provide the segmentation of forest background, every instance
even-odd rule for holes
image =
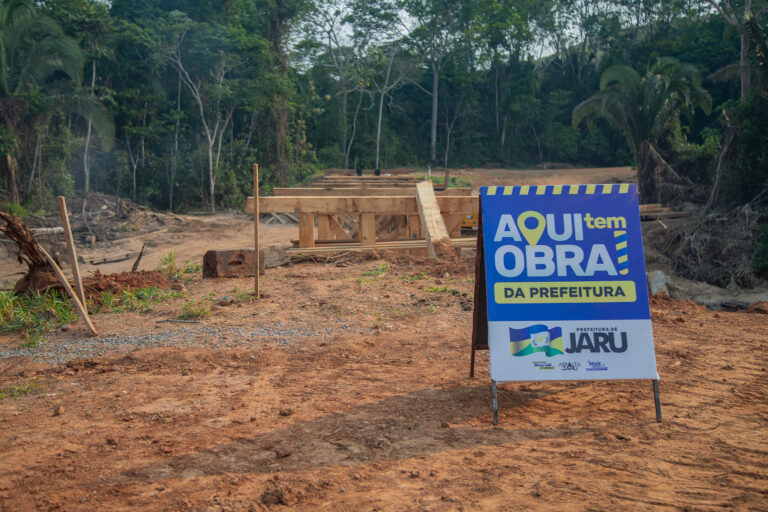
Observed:
[[[211,3],[197,0],[0,0],[0,191],[6,208],[21,215],[53,209],[53,197],[95,191],[127,197],[150,207],[174,210],[241,208],[252,187],[251,164],[260,162],[264,191],[298,182],[326,167],[375,169],[478,166],[523,167],[554,164],[580,166],[636,165],[644,201],[695,201],[709,210],[746,212],[753,218],[754,268],[764,276],[768,270],[768,230],[763,207],[768,196],[768,66],[767,4],[751,0],[225,0]]]

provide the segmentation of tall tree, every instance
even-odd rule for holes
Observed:
[[[401,7],[410,17],[414,26],[410,31],[409,38],[418,55],[426,62],[432,77],[431,90],[427,91],[431,97],[432,103],[430,133],[430,162],[435,163],[437,156],[437,137],[439,102],[439,86],[441,73],[447,61],[460,47],[460,43],[467,38],[468,21],[466,17],[464,2],[459,2],[444,0],[401,0]]]
[[[37,94],[42,96],[44,107],[62,113],[80,114],[89,122],[96,122],[96,128],[103,137],[102,143],[107,147],[111,145],[114,127],[110,118],[100,103],[92,98],[86,98],[75,89],[81,83],[84,59],[82,51],[74,39],[65,35],[60,25],[53,19],[41,13],[33,3],[27,0],[3,0],[0,4],[0,29],[0,99],[5,105],[3,111],[12,133],[29,104],[25,98]],[[7,176],[12,200],[16,202],[20,200],[17,181],[18,167],[18,155],[21,149],[15,134],[11,133],[11,140],[4,145],[2,162],[3,172]],[[57,88],[63,81],[53,79],[58,72],[69,78],[69,87]]]
[[[185,30],[176,36],[167,56],[168,61],[177,72],[179,78],[193,99],[198,111],[206,145],[208,169],[208,198],[211,211],[215,213],[215,190],[217,173],[219,166],[224,135],[231,120],[236,107],[231,87],[229,75],[238,64],[238,57],[229,51],[227,37],[222,27],[204,27],[209,30],[202,39],[215,39],[219,42],[216,54],[198,55],[204,62],[198,61],[194,71],[185,63],[185,38],[189,32]],[[176,13],[179,18],[184,16],[180,13]],[[218,28],[221,32],[211,33]],[[186,23],[181,19],[180,24]]]

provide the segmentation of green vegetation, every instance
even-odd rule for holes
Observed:
[[[186,260],[181,268],[177,265],[175,249],[172,250],[160,259],[160,270],[173,281],[181,280],[184,277],[193,274],[202,274],[202,264],[195,264],[190,260]]]
[[[77,321],[77,316],[71,302],[64,292],[52,291],[44,293],[37,293],[26,295],[17,295],[7,291],[0,291],[0,331],[7,332],[13,332],[26,331],[25,344],[38,339],[36,334],[60,327],[65,324]]]
[[[370,271],[363,272],[363,276],[380,277],[384,276],[387,272],[389,267],[386,263],[382,263],[380,266]]]
[[[431,293],[458,293],[457,289],[449,288],[446,286],[442,286],[444,287],[426,287],[425,286],[424,291]]]
[[[424,170],[429,165],[440,183],[443,168],[469,166],[535,167],[636,165],[645,202],[688,200],[722,211],[749,203],[765,223],[768,181],[768,148],[763,131],[768,121],[768,10],[762,2],[632,0],[515,2],[508,0],[301,0],[234,2],[115,0],[0,0],[1,46],[0,199],[18,214],[55,209],[53,196],[95,191],[121,195],[152,207],[182,210],[223,207],[240,209],[252,191],[252,164],[259,161],[262,190],[303,182],[325,167],[380,169],[408,166]],[[176,280],[186,272],[172,261],[168,271]],[[454,177],[447,186],[466,186],[464,178]]]
[[[414,275],[403,275],[402,274],[401,279],[409,282],[413,282],[427,278],[427,276],[426,272],[421,272]]]
[[[12,398],[17,399],[28,395],[41,393],[43,388],[38,382],[28,382],[0,388],[0,400],[3,400],[7,398]]]
[[[210,312],[210,306],[204,301],[193,301],[195,300],[186,302],[183,306],[182,313],[177,317],[184,320],[199,319],[206,317]]]
[[[99,297],[88,299],[88,309],[93,313],[104,313],[124,311],[135,311],[141,313],[147,313],[153,310],[153,306],[164,302],[170,299],[184,296],[186,292],[170,290],[162,290],[156,287],[144,287],[146,288],[129,289],[115,293],[111,291],[103,292]]]

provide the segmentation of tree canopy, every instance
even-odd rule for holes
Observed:
[[[477,166],[637,166],[645,200],[658,195],[652,181],[660,171],[707,186],[714,184],[721,153],[730,172],[718,201],[748,201],[751,192],[766,187],[766,139],[758,127],[765,125],[765,8],[751,1],[559,0],[513,2],[509,0],[269,0],[205,2],[197,0],[40,0],[1,0],[0,5],[0,155],[0,194],[33,210],[50,208],[53,196],[91,190],[127,196],[149,206],[179,210],[222,207],[241,208],[251,187],[251,163],[260,162],[265,193],[274,185],[295,183],[324,167]]]

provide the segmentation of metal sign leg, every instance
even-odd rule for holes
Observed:
[[[658,380],[653,380],[652,382],[653,386],[653,390],[655,403],[656,417],[657,422],[662,422],[662,417],[660,400]]]
[[[498,425],[498,403],[497,388],[497,384],[495,380],[492,380],[492,396],[493,418],[493,425]]]

